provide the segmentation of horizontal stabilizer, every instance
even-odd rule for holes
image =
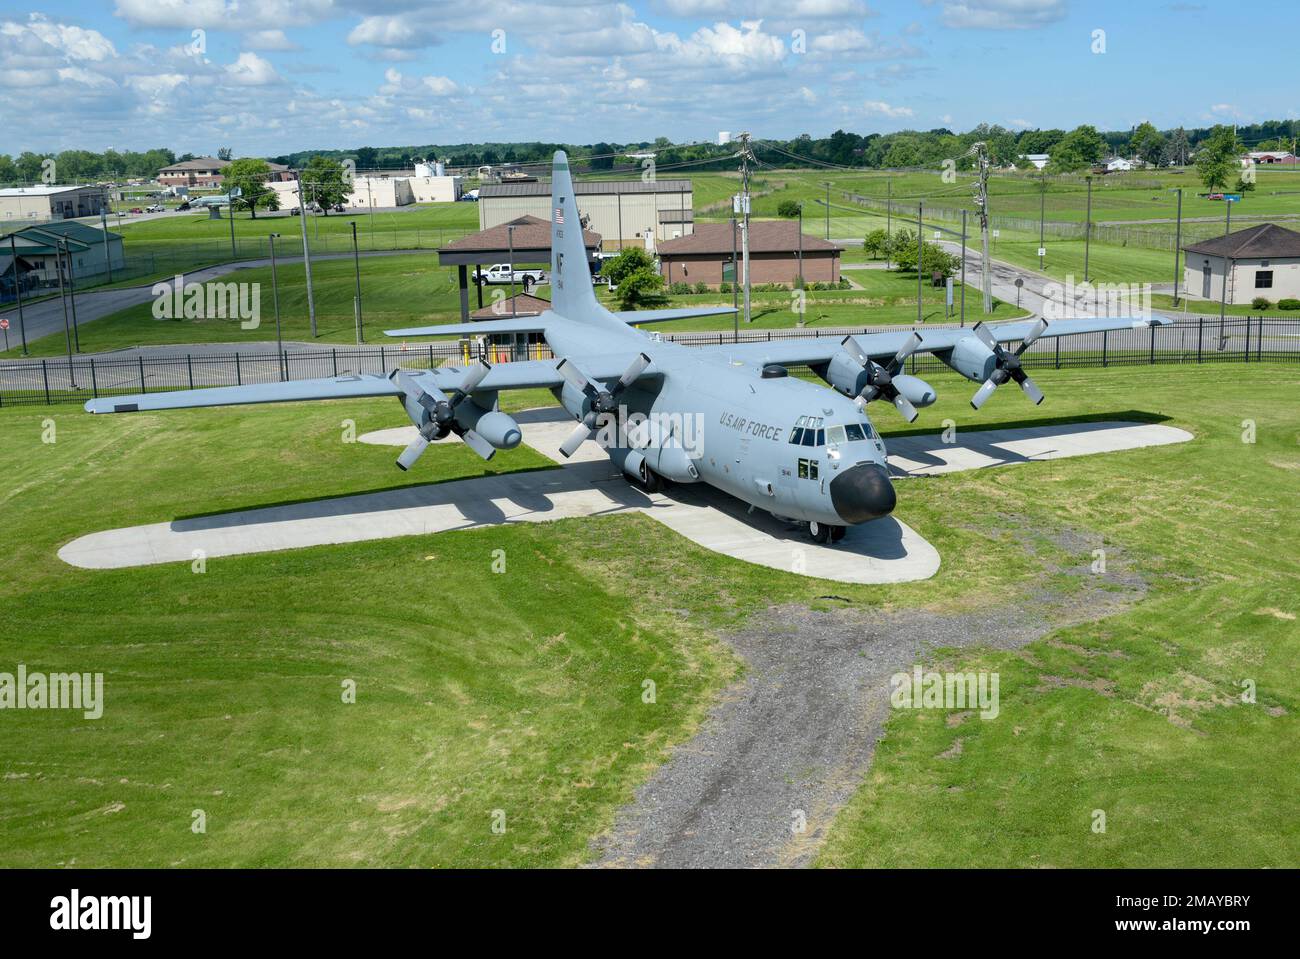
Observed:
[[[681,308],[654,310],[614,312],[614,316],[628,324],[640,324],[655,323],[687,318],[729,315],[738,312],[734,307],[699,307],[695,308]]]
[[[486,335],[484,334],[542,332],[555,315],[548,311],[538,316],[495,319],[476,322],[407,328],[384,331],[386,336],[397,338],[450,335],[459,336]]]

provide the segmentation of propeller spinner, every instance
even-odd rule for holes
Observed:
[[[557,366],[557,370],[570,386],[587,397],[589,408],[575,429],[560,446],[560,451],[566,458],[571,457],[581,445],[593,435],[599,415],[613,412],[618,408],[618,396],[638,379],[651,362],[650,356],[640,352],[611,389],[606,389],[603,384],[586,376],[568,359],[561,360]]]
[[[922,338],[914,332],[885,367],[875,363],[852,336],[848,336],[841,342],[844,348],[855,361],[862,365],[868,375],[868,381],[854,400],[863,409],[867,403],[882,397],[889,400],[909,423],[915,421],[919,414],[911,402],[901,393],[893,382],[893,378],[901,373],[907,359],[922,345]]]
[[[1007,351],[981,321],[971,331],[994,353],[995,369],[971,400],[972,407],[978,411],[998,387],[1013,379],[1036,406],[1045,400],[1042,392],[1023,370],[1020,357],[1047,329],[1048,323],[1040,318],[1031,329],[1014,352]]]
[[[427,388],[415,383],[409,375],[400,370],[394,372],[393,377],[409,398],[415,401],[428,414],[428,418],[419,428],[418,436],[404,449],[396,464],[403,470],[409,470],[432,442],[443,438],[453,432],[460,436],[471,449],[485,460],[490,459],[496,449],[475,431],[462,429],[455,419],[456,409],[484,379],[490,370],[490,366],[481,360],[468,368],[462,381],[449,397],[436,387]]]

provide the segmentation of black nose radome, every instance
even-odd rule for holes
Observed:
[[[884,468],[875,463],[864,463],[853,466],[830,481],[830,494],[834,511],[848,524],[862,523],[888,515],[896,505],[895,491]]]

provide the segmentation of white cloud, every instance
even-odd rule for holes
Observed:
[[[388,50],[412,50],[434,45],[440,42],[432,28],[415,14],[404,14],[395,16],[367,16],[348,33],[347,44],[354,46],[373,46]]]
[[[293,51],[301,49],[299,45],[288,38],[284,31],[279,29],[256,30],[245,35],[243,39],[243,46],[251,50],[268,51]]]
[[[459,92],[459,86],[449,78],[444,76],[425,76],[422,80],[423,84],[429,91],[438,96],[448,96]]]
[[[225,71],[230,82],[240,86],[263,86],[277,83],[281,79],[271,64],[255,53],[247,51],[240,53],[236,61],[226,66]]]
[[[0,25],[0,35],[17,45],[17,51],[39,56],[54,56],[70,61],[83,61],[100,62],[118,56],[113,43],[97,31],[51,21],[42,14],[32,13],[25,24],[7,21]]]
[[[281,29],[286,26],[298,26],[316,23],[336,15],[340,12],[334,0],[260,0],[243,4],[238,0],[116,0],[115,15],[134,26],[155,28],[247,30],[254,28]]]
[[[1066,0],[944,0],[942,11],[942,22],[949,27],[964,29],[1032,29],[1058,21],[1066,15]]]
[[[913,110],[907,107],[892,105],[883,101],[869,100],[863,102],[863,109],[866,115],[883,117],[892,119],[911,118],[914,114]]]

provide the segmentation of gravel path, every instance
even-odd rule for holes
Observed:
[[[1018,648],[1061,626],[1110,616],[1144,594],[1141,582],[1118,571],[1112,554],[1111,573],[1066,599],[1049,594],[1036,598],[1028,609],[997,608],[964,616],[912,611],[889,615],[852,608],[818,613],[802,607],[775,607],[745,630],[726,637],[747,664],[746,678],[726,692],[698,735],[675,753],[638,792],[634,802],[620,811],[611,832],[594,842],[595,865],[654,867],[749,867],[804,866],[812,861],[835,814],[865,776],[889,711],[889,676],[923,662],[938,647]],[[1105,581],[1127,587],[1122,593],[1098,588]],[[802,814],[807,828],[799,834],[794,827]]]

